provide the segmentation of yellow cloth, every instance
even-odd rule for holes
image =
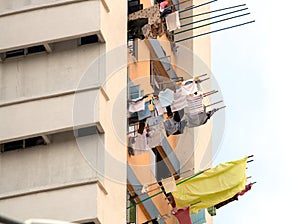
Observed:
[[[224,164],[220,164],[214,168],[210,169],[199,175],[177,186],[177,191],[171,193],[174,198],[178,209],[190,205],[192,213],[197,213],[201,209],[209,207],[219,203],[228,199],[232,197],[239,192],[245,188],[246,180],[246,171],[247,157],[242,159],[225,163]]]

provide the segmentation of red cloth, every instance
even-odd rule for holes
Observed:
[[[240,196],[244,195],[247,191],[251,190],[251,188],[253,184],[254,183],[251,183],[245,186],[245,189],[238,193],[239,197]]]
[[[163,9],[167,6],[168,2],[168,0],[164,0],[166,1],[160,3],[160,8]]]
[[[190,208],[191,207],[187,206],[183,208],[178,210],[177,211],[174,215],[176,217],[180,224],[192,224],[191,218],[190,215]]]

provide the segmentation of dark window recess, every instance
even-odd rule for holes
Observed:
[[[43,138],[39,136],[40,137],[35,137],[22,140],[15,141],[2,144],[0,148],[1,148],[1,152],[5,152],[14,150],[21,149],[29,147],[31,147],[39,145],[44,145],[46,144]]]
[[[95,224],[95,222],[83,222],[85,223],[80,223],[83,224]]]
[[[6,58],[10,58],[20,56],[24,56],[25,52],[25,50],[23,49],[16,49],[18,50],[7,51],[6,54]]]
[[[75,130],[75,137],[81,137],[97,134],[98,132],[98,130],[96,126],[90,126],[92,127],[88,127]]]
[[[45,52],[46,50],[44,46],[45,45],[39,45],[37,46],[30,47],[29,46],[28,51],[27,53],[30,54],[41,52]]]
[[[140,0],[131,0],[129,1],[128,2],[128,14],[130,14],[138,11],[143,9],[143,4],[140,4]]]
[[[43,138],[39,136],[40,137],[28,138],[30,139],[25,139],[25,147],[31,147],[39,145],[46,145],[46,144]]]
[[[85,45],[89,44],[96,43],[99,41],[98,38],[99,37],[95,34],[96,35],[85,36],[87,37],[81,37],[80,42],[81,45]]]

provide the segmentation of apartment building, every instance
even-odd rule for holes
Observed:
[[[137,126],[131,121],[127,106],[132,99],[159,91],[158,85],[171,86],[176,82],[204,75],[211,77],[210,66],[210,36],[174,43],[198,33],[194,30],[175,35],[164,34],[156,39],[144,39],[130,38],[127,29],[128,13],[153,6],[156,2],[152,0],[122,1],[92,0],[11,0],[0,2],[0,76],[0,214],[22,221],[32,218],[54,219],[80,223],[143,223],[169,213],[172,208],[166,194],[154,195],[161,191],[160,181],[173,175],[176,179],[186,177],[210,166],[212,157],[212,121],[198,128],[186,129],[184,134],[176,136],[164,136],[162,144],[140,155],[131,156],[128,152],[128,134]],[[185,23],[193,22],[196,18],[188,17],[196,13],[209,11],[209,4],[186,12],[181,15],[187,17]],[[177,11],[184,10],[196,4],[202,4],[203,0],[192,0],[175,6]],[[210,79],[200,84],[204,91],[212,91]],[[158,223],[178,223],[174,216],[164,219],[160,219]],[[141,194],[143,185],[151,185],[149,192]],[[179,4],[178,0],[170,0],[168,4]],[[209,104],[210,98],[206,97],[205,103]],[[201,31],[209,31],[209,25]],[[212,222],[207,214],[207,223]]]
[[[70,221],[80,223],[126,223],[126,147],[124,143],[126,135],[126,95],[119,93],[126,88],[127,70],[126,30],[127,22],[127,2],[99,0],[12,0],[8,1],[0,1],[0,53],[1,57],[0,72],[0,214],[21,221],[31,218],[40,218]],[[118,120],[118,135],[112,121]],[[117,97],[118,109],[114,108]]]

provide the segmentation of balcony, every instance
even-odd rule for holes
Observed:
[[[3,128],[5,126],[5,132],[0,132],[0,143],[3,143],[42,135],[46,135],[59,132],[71,130],[74,128],[81,128],[93,126],[97,127],[99,132],[103,132],[102,128],[99,122],[99,111],[100,109],[98,96],[100,88],[95,86],[94,88],[90,88],[77,92],[73,91],[31,99],[27,99],[22,101],[11,102],[0,105],[0,122]]]
[[[21,48],[28,46],[34,46],[42,44],[48,44],[54,42],[77,38],[91,34],[98,34],[101,38],[100,25],[100,1],[60,1],[60,4],[53,4],[53,0],[51,5],[48,1],[48,4],[34,7],[32,6],[27,9],[13,11],[0,14],[1,18],[0,23],[0,27],[2,27],[0,41],[0,52],[4,52]],[[23,36],[19,36],[21,32]]]

